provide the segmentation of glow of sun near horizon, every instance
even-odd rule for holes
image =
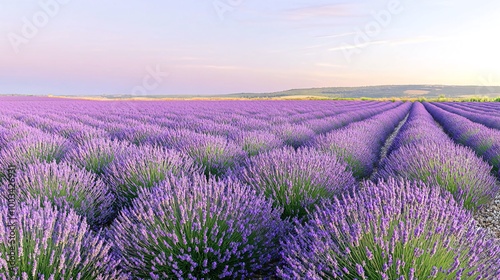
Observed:
[[[216,94],[250,92],[268,92],[299,88],[401,84],[500,85],[500,38],[498,34],[500,7],[500,1],[430,0],[339,1],[303,0],[290,1],[236,0],[133,1],[129,0],[90,1],[64,0],[0,0],[0,94],[76,94],[89,95],[142,93],[150,95],[165,94]]]

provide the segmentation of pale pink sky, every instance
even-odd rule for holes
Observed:
[[[497,29],[500,24],[500,1],[432,1],[398,0],[376,1],[359,0],[355,1],[284,1],[232,1],[224,0],[148,1],[114,0],[106,1],[0,0],[0,73],[0,94],[18,93],[37,94],[214,94],[244,92],[268,92],[296,88],[398,84],[500,85],[500,42]]]

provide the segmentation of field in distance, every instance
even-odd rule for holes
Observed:
[[[221,99],[224,100],[228,99],[233,100],[255,99],[274,100],[297,100],[320,99],[374,99],[427,100],[437,101],[443,100],[491,101],[496,99],[500,100],[500,86],[455,86],[433,85],[392,85],[390,86],[345,87],[312,88],[308,89],[293,89],[284,91],[267,93],[241,93],[214,95],[146,95],[136,96],[129,94],[106,94],[94,96],[78,96],[80,98],[96,100],[193,100]],[[64,97],[73,98],[77,96],[71,95],[50,95],[50,97]]]

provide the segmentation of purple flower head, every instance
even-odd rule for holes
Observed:
[[[282,230],[279,211],[273,209],[271,202],[260,196],[243,184],[229,179],[218,181],[212,177],[208,179],[201,174],[190,177],[169,177],[162,183],[151,189],[142,189],[130,208],[125,208],[114,222],[110,236],[123,261],[123,268],[137,278],[152,278],[163,279],[182,278],[186,279],[213,278],[251,278],[252,273],[270,268],[270,262],[275,259],[277,252],[276,242]]]

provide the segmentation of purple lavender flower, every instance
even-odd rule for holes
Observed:
[[[0,179],[5,172],[5,170],[9,165],[13,165],[19,168],[29,163],[44,162],[61,161],[65,154],[71,147],[67,140],[57,135],[49,135],[41,133],[33,134],[27,137],[11,143],[3,150],[0,153],[0,164],[1,168],[0,173]]]
[[[104,176],[106,181],[115,195],[118,208],[128,205],[132,199],[136,197],[137,193],[140,188],[150,188],[165,179],[168,173],[179,175],[182,173],[201,173],[202,169],[190,158],[176,151],[153,146],[142,146],[131,150],[126,154],[115,160],[106,168]]]
[[[305,126],[301,125],[294,125],[286,123],[286,124],[280,126],[276,128],[276,132],[279,137],[288,145],[296,149],[302,146],[310,141],[315,135],[314,131]]]
[[[459,115],[465,117],[474,122],[479,123],[488,127],[495,129],[500,129],[500,115],[495,114],[499,110],[493,110],[493,112],[485,110],[475,110],[470,108],[470,106],[465,107],[461,107],[461,105],[454,104],[450,103],[433,103],[434,105],[439,107],[445,110]]]
[[[244,182],[274,201],[275,206],[284,207],[283,217],[297,216],[302,217],[306,214],[307,210],[311,210],[318,201],[325,198],[329,199],[334,196],[353,189],[357,184],[351,172],[347,170],[347,165],[334,156],[308,148],[301,148],[296,151],[292,148],[288,147],[260,154],[248,160],[245,169],[241,171],[241,177]]]
[[[94,228],[107,223],[112,215],[112,204],[114,199],[108,187],[99,179],[93,174],[79,168],[70,165],[66,163],[60,163],[58,164],[54,163],[45,163],[29,164],[21,170],[17,170],[16,177],[13,184],[18,188],[19,195],[18,200],[25,201],[34,198],[48,199],[55,206],[61,209],[68,207],[73,208],[77,214],[86,217],[89,224]],[[7,182],[5,182],[2,193],[7,195]]]
[[[224,176],[231,169],[236,167],[246,159],[247,155],[237,144],[224,138],[210,135],[198,135],[200,136],[190,138],[181,150],[183,152],[190,156],[196,163],[204,168],[204,173],[208,176],[212,175],[220,177]]]
[[[66,154],[65,159],[79,167],[87,170],[93,172],[98,175],[102,175],[107,167],[117,158],[122,156],[126,153],[135,148],[127,144],[127,142],[112,141],[107,139],[95,138],[84,142],[73,149]]]
[[[492,129],[478,123],[474,123],[466,118],[456,114],[448,112],[440,108],[433,104],[428,103],[424,103],[424,105],[431,115],[442,125],[444,129],[454,140],[471,148],[475,151],[491,164],[496,171],[500,170],[500,131],[496,129]]]
[[[141,189],[131,208],[125,208],[114,222],[110,236],[123,261],[123,268],[137,278],[169,279],[176,278],[192,279],[207,278],[248,278],[257,272],[264,272],[270,267],[270,261],[276,257],[276,242],[281,230],[280,212],[272,208],[272,203],[240,183],[229,179],[220,182],[213,178],[207,179],[201,175],[190,177],[168,177],[163,183],[152,189]]]
[[[11,222],[6,214],[9,210],[6,204],[0,202],[0,279],[94,279],[125,280],[130,278],[118,270],[119,262],[111,255],[111,246],[102,238],[90,231],[85,221],[72,210],[60,211],[53,208],[50,202],[37,200],[30,200],[25,203],[20,203],[15,212],[16,222],[14,226],[16,234],[15,238],[18,242],[10,242]],[[14,258],[9,259],[10,248],[14,244],[15,253]],[[13,260],[13,267],[7,262]]]
[[[352,169],[355,177],[360,178],[366,177],[372,173],[375,164],[379,157],[380,151],[384,144],[386,139],[393,131],[399,122],[403,120],[411,105],[410,103],[406,103],[363,121],[352,123],[344,128],[333,131],[325,135],[316,138],[312,146],[320,150],[334,154],[348,163]]]
[[[311,216],[305,225],[297,222],[294,230],[282,241],[283,263],[278,270],[278,275],[285,279],[322,279],[329,278],[352,279],[365,277],[371,279],[387,278],[392,279],[405,279],[410,276],[421,280],[433,276],[439,279],[456,279],[464,270],[470,272],[470,279],[489,279],[500,274],[500,264],[497,257],[500,252],[500,242],[490,237],[485,230],[479,228],[470,213],[457,204],[450,194],[442,192],[439,187],[429,187],[421,183],[411,183],[406,181],[390,179],[386,182],[373,183],[365,182],[363,188],[357,193],[329,201],[325,201]],[[367,254],[367,248],[374,254],[372,259]],[[418,247],[418,257],[414,254]],[[442,268],[437,272],[436,267]]]
[[[494,198],[500,189],[494,176],[490,175],[491,167],[481,159],[469,148],[457,145],[437,126],[432,117],[421,103],[414,103],[408,119],[399,132],[392,146],[394,151],[382,162],[377,175],[379,178],[400,177],[415,180],[421,180],[427,184],[440,186],[452,193],[459,202],[463,202],[465,207],[469,209],[476,209],[489,202]]]
[[[407,145],[400,148],[392,153],[383,164],[377,175],[380,178],[397,177],[401,177],[413,180],[421,180],[426,183],[431,185],[440,186],[453,194],[458,201],[463,202],[466,209],[476,209],[488,203],[494,199],[500,190],[500,187],[497,182],[495,177],[490,174],[492,168],[488,164],[481,159],[477,157],[475,153],[467,147],[459,146],[450,141],[444,141],[440,143],[431,141],[433,142],[422,142],[417,145]]]
[[[279,148],[284,146],[284,142],[273,134],[265,131],[249,131],[251,132],[243,131],[236,139],[236,143],[250,156],[254,156],[260,153],[269,151],[274,149]]]
[[[55,132],[59,135],[67,139],[76,144],[83,144],[96,138],[105,138],[109,135],[102,129],[93,127],[76,122],[70,122],[72,123],[65,124],[58,128]]]

